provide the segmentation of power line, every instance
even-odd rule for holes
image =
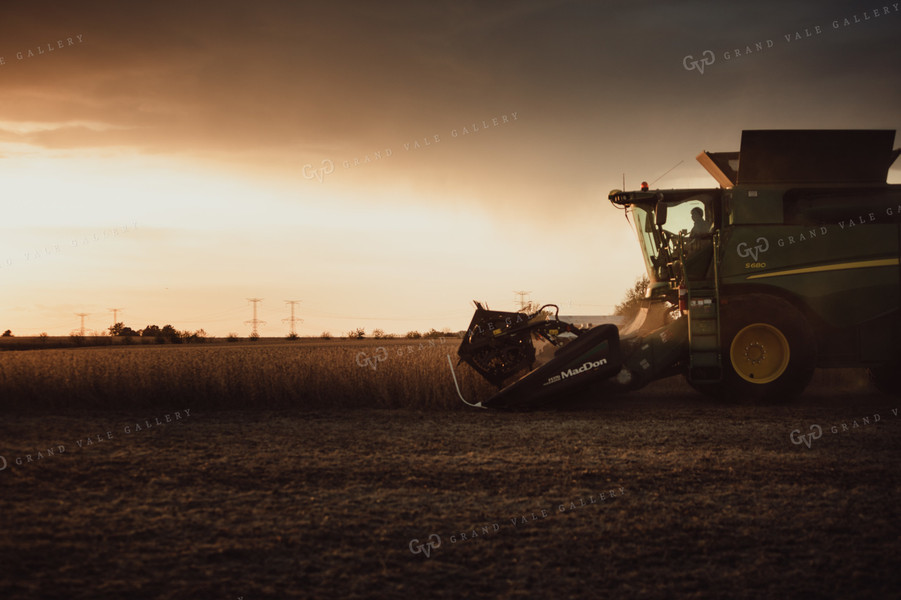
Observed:
[[[520,309],[525,310],[527,304],[529,303],[525,301],[525,297],[533,292],[529,291],[514,291],[514,295],[515,294],[519,296]]]
[[[251,337],[258,337],[259,335],[257,329],[258,325],[262,325],[267,322],[257,319],[257,304],[264,300],[260,298],[248,298],[248,302],[249,301],[253,303],[253,319],[245,322],[245,324],[251,324],[252,328]]]
[[[120,308],[110,308],[107,310],[113,312],[114,317],[113,321],[113,325],[117,324],[119,322],[118,320],[118,316],[117,316],[119,311],[123,310],[120,306]]]
[[[84,321],[86,316],[89,316],[89,313],[74,313],[81,318],[80,331],[80,336],[84,337],[85,333],[85,326]]]
[[[290,334],[292,337],[296,336],[295,323],[298,321],[304,321],[300,318],[295,318],[295,305],[299,304],[302,301],[293,300],[285,301],[285,303],[290,305],[291,314],[290,318],[282,319],[283,322],[290,322],[291,326],[290,330]]]

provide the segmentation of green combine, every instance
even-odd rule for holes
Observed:
[[[708,189],[611,191],[608,200],[631,215],[651,283],[637,319],[621,329],[609,324],[583,330],[559,319],[552,304],[531,314],[493,311],[479,304],[457,355],[499,389],[493,397],[474,406],[504,408],[528,407],[590,385],[617,390],[635,389],[660,378],[681,374],[696,389],[715,396],[762,401],[785,401],[802,393],[816,368],[867,367],[877,387],[892,394],[901,391],[901,185],[887,184],[888,170],[901,151],[893,148],[895,131],[879,130],[744,130],[739,152],[702,152],[697,158],[721,187]]]

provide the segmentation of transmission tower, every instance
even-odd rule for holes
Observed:
[[[524,310],[529,303],[529,302],[525,300],[525,296],[526,296],[532,293],[531,291],[514,291],[514,294],[518,295],[519,297],[520,310]]]
[[[85,325],[84,323],[85,317],[89,315],[89,313],[75,313],[77,317],[78,316],[79,316],[81,320],[80,325],[80,336],[84,337],[85,333]]]
[[[253,303],[253,319],[245,322],[245,324],[251,324],[252,328],[251,337],[259,337],[257,327],[266,323],[267,322],[257,319],[257,303],[262,302],[263,299],[257,298],[248,298],[248,301]]]
[[[108,311],[112,312],[114,316],[113,325],[117,324],[119,322],[118,320],[118,316],[117,316],[119,311],[123,310],[121,307],[119,308],[109,308]]]
[[[290,301],[285,301],[285,303],[290,305],[291,309],[291,314],[290,318],[282,319],[283,322],[290,322],[291,326],[290,333],[291,337],[296,336],[295,323],[298,321],[302,322],[303,319],[295,317],[295,305],[299,304],[301,301],[292,300]]]

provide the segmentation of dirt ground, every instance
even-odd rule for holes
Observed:
[[[4,415],[0,427],[0,479],[0,597],[58,599],[457,598],[655,598],[896,597],[901,586],[901,511],[899,507],[901,432],[898,399],[873,393],[839,394],[813,391],[789,407],[722,406],[686,390],[664,393],[650,388],[639,394],[534,412],[359,410],[342,412],[180,411],[131,413],[58,411],[48,415]]]

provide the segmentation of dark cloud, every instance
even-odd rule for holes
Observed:
[[[676,2],[446,2],[149,2],[18,3],[0,27],[6,65],[0,66],[0,121],[93,121],[115,126],[101,131],[70,127],[21,135],[20,140],[51,147],[126,145],[153,152],[234,154],[266,164],[300,165],[306,160],[353,157],[452,129],[463,122],[517,110],[523,117],[518,126],[477,138],[482,143],[445,145],[440,166],[428,160],[405,164],[404,178],[423,181],[436,175],[449,179],[488,180],[501,174],[522,180],[526,189],[540,187],[550,171],[559,174],[561,189],[611,174],[590,169],[600,163],[618,171],[636,164],[669,165],[688,153],[711,147],[736,148],[743,127],[900,127],[901,11],[845,27],[842,19],[893,4],[877,2],[733,3],[698,1]],[[85,43],[44,56],[18,62],[15,52],[81,33]],[[717,58],[703,73],[684,69],[685,55],[699,56],[707,49]],[[819,26],[823,33],[790,42],[783,37]],[[389,168],[396,161],[374,179],[397,177]],[[746,54],[758,42],[766,47]]]

